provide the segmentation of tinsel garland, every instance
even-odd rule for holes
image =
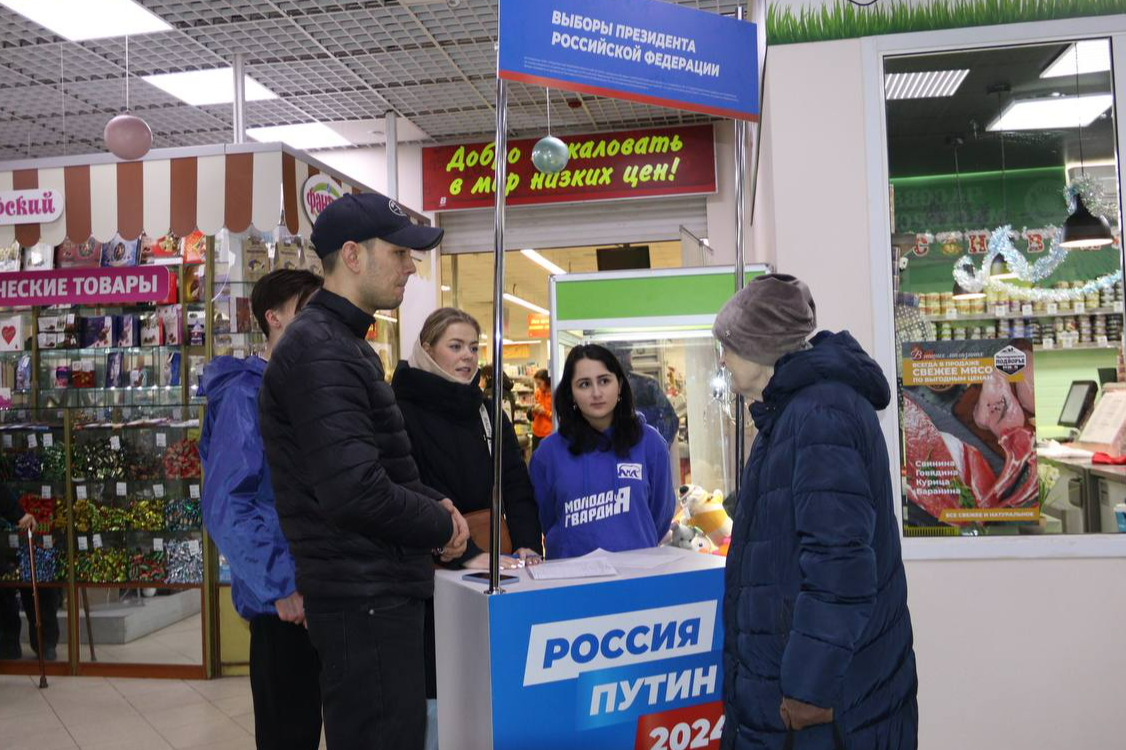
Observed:
[[[1086,206],[1093,215],[1110,217],[1116,215],[1118,210],[1117,201],[1109,196],[1097,179],[1084,171],[1072,180],[1070,184],[1062,191],[1067,204],[1069,214],[1075,211],[1076,205],[1076,196],[1081,195]]]
[[[1043,280],[1055,272],[1068,256],[1068,250],[1059,245],[1059,235],[1051,241],[1048,255],[1031,265],[1011,242],[1011,226],[1003,226],[993,231],[980,269],[975,267],[972,257],[968,255],[964,256],[955,264],[953,274],[955,281],[966,290],[975,293],[990,290],[1006,292],[1014,299],[1025,301],[1063,302],[1081,299],[1090,293],[1113,286],[1122,279],[1122,270],[1117,271],[1087,282],[1082,286],[1064,290],[1029,288],[1023,287],[991,278],[989,270],[993,261],[999,254],[1005,259],[1010,271],[1016,274],[1019,279],[1031,283]]]

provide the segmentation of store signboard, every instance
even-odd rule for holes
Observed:
[[[550,315],[546,315],[535,313],[529,313],[527,325],[529,338],[534,338],[545,339],[550,338]]]
[[[337,182],[327,175],[318,173],[310,176],[305,182],[302,189],[302,202],[303,208],[310,223],[315,223],[316,219],[328,204],[342,196],[344,191]]]
[[[61,304],[84,306],[146,302],[159,302],[168,298],[171,290],[171,275],[167,268],[160,266],[139,266],[118,268],[60,269],[48,271],[17,272],[0,274],[0,307],[42,307]]]
[[[722,625],[723,567],[706,570],[524,593],[489,599],[493,706],[493,746],[496,750],[600,748],[629,748],[637,750],[678,747],[718,750],[722,727]]]
[[[571,153],[567,168],[553,176],[540,173],[531,162],[531,154],[537,139],[512,140],[508,144],[507,204],[520,205],[715,193],[717,185],[713,126],[703,125],[568,136],[563,138]],[[423,209],[439,211],[493,207],[494,200],[494,143],[481,143],[423,148]]]
[[[907,527],[963,526],[996,522],[1039,523],[1039,487],[1035,441],[1034,349],[1028,339],[999,340],[955,341],[904,344],[903,357],[905,467],[908,493]]]
[[[0,191],[0,225],[50,223],[60,218],[64,210],[64,195],[59,189],[40,189]]]
[[[758,120],[757,37],[755,25],[711,12],[655,0],[554,0],[550,2],[523,0],[500,0],[498,77],[545,87],[745,120]]]

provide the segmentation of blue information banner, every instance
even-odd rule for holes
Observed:
[[[722,729],[722,623],[723,567],[703,570],[493,597],[489,601],[494,750],[666,750],[683,747],[717,750]]]
[[[657,0],[500,0],[500,45],[498,75],[504,79],[736,119],[757,120],[759,112],[755,24]]]

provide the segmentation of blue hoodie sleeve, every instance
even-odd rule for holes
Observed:
[[[540,523],[542,530],[545,535],[554,527],[557,521],[551,465],[551,455],[555,451],[558,438],[549,438],[542,443],[537,451],[533,454],[529,469],[536,502],[538,506]]]
[[[257,389],[230,387],[210,397],[206,422],[207,432],[201,442],[201,455],[204,466],[203,516],[208,532],[229,562],[233,575],[243,582],[260,601],[269,605],[295,592],[295,565],[281,532],[275,507],[258,501],[259,487],[269,481],[257,415]]]
[[[653,428],[647,426],[647,460],[650,479],[651,494],[649,501],[658,543],[663,538],[670,528],[676,505],[676,497],[672,482],[672,469],[670,463],[670,450],[668,445],[660,434]]]
[[[801,419],[795,445],[793,476],[794,524],[798,538],[801,587],[794,608],[791,631],[782,659],[781,684],[783,695],[818,707],[841,709],[844,677],[874,607],[877,593],[876,557],[872,544],[875,531],[876,511],[867,475],[861,428],[853,416],[833,407],[813,406]]]

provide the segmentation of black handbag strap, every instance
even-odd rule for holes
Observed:
[[[834,746],[835,750],[847,750],[842,731],[838,723],[834,721],[832,726]],[[787,733],[786,739],[783,746],[783,750],[794,750],[796,739],[796,732],[790,729]]]

